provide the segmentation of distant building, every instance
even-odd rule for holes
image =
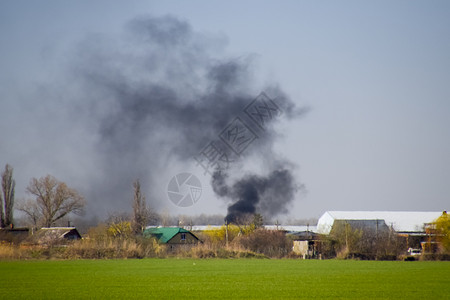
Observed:
[[[329,234],[333,226],[339,224],[347,224],[353,229],[360,229],[373,231],[378,233],[384,231],[391,230],[399,236],[404,238],[406,242],[406,247],[420,248],[420,244],[427,237],[426,226],[441,216],[442,212],[418,212],[396,211],[327,211],[318,219],[317,229],[318,233],[325,234]]]
[[[30,237],[30,241],[34,243],[45,245],[59,243],[63,244],[68,241],[77,240],[82,238],[78,231],[75,227],[43,227],[37,231]]]
[[[280,225],[263,225],[264,229],[271,230],[280,230],[285,232],[288,234],[292,234],[300,232],[314,232],[318,231],[316,226],[306,225],[282,225],[278,224]]]
[[[427,212],[375,211],[327,211],[319,218],[317,226],[317,232],[323,234],[329,234],[335,222],[345,222],[350,223],[357,227],[363,227],[374,228],[378,226],[380,228],[391,228],[399,234],[425,234],[425,225],[431,223],[440,216],[441,216],[442,212]]]
[[[276,230],[283,231],[287,233],[292,233],[305,231],[309,231],[316,232],[317,230],[316,226],[306,225],[284,225],[278,224],[280,225],[265,225],[261,226],[265,229],[270,230]],[[211,230],[217,230],[221,229],[224,225],[194,225],[189,227],[192,229],[190,230],[195,231],[199,231],[199,232]]]
[[[297,232],[293,232],[289,234],[293,239],[293,249],[292,247],[293,252],[299,255],[303,256],[303,258],[318,258],[321,250],[321,236],[313,231],[301,231]]]

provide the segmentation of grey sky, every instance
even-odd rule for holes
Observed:
[[[118,1],[38,1],[0,1],[0,167],[9,162],[15,169],[17,196],[22,197],[30,178],[51,174],[82,190],[87,187],[87,179],[104,180],[95,176],[96,163],[100,160],[96,142],[98,137],[91,123],[74,117],[82,86],[72,82],[74,57],[79,57],[86,39],[121,39],[126,24],[136,17],[172,15],[188,23],[201,38],[211,41],[208,49],[218,57],[250,57],[254,60],[253,77],[247,92],[258,94],[260,88],[276,83],[299,107],[310,106],[310,112],[302,118],[280,124],[276,127],[280,135],[274,145],[276,151],[297,165],[297,180],[306,186],[306,193],[298,193],[290,213],[291,217],[318,217],[324,210],[441,210],[449,208],[450,192],[450,3],[446,1],[320,1],[245,1],[221,2],[201,1],[180,2],[170,1],[133,1],[129,3]],[[146,186],[157,195],[160,210],[182,213],[226,213],[226,203],[213,197],[206,177],[201,180],[205,186],[204,197],[194,206],[187,209],[175,208],[164,196],[165,184],[177,171],[185,171],[187,166],[175,161],[166,161],[169,171],[160,177],[159,186]]]

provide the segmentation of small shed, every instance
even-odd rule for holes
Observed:
[[[143,235],[147,237],[152,237],[157,238],[159,242],[163,244],[178,245],[192,245],[197,244],[201,241],[191,232],[183,228],[175,227],[156,227],[152,228],[148,228],[144,230]]]
[[[302,231],[300,232],[291,233],[290,236],[294,238],[293,245],[293,252],[299,255],[303,256],[303,258],[318,258],[321,248],[321,242],[320,235],[314,232],[310,231]]]

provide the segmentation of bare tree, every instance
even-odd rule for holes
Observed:
[[[256,228],[254,229],[261,228],[262,228],[264,224],[264,220],[262,215],[258,213],[255,213],[253,216],[252,225]]]
[[[4,172],[1,174],[4,205],[4,217],[3,214],[3,208],[0,209],[1,219],[1,226],[10,226],[13,222],[13,211],[14,203],[15,185],[15,181],[13,178],[13,168],[8,164],[6,164]],[[0,193],[0,205],[3,205],[1,199],[2,197]]]
[[[35,200],[27,199],[29,200],[21,201],[18,205],[18,210],[24,212],[26,216],[31,223],[35,228],[39,227],[39,226],[42,221],[42,219],[40,211],[36,201]]]
[[[112,212],[109,212],[104,222],[109,226],[113,224],[125,222],[131,222],[131,216],[129,213],[120,211],[116,211]]]
[[[22,204],[18,209],[26,213],[26,214],[36,226],[52,227],[58,219],[59,220],[70,213],[78,214],[82,214],[85,203],[84,198],[75,190],[69,187],[63,182],[61,182],[52,176],[48,175],[39,179],[33,178],[27,188],[28,193],[36,197],[34,201],[30,200]]]
[[[137,179],[133,184],[134,191],[133,206],[133,220],[132,225],[134,233],[141,233],[145,228],[149,221],[151,217],[151,211],[147,207],[145,197],[141,192],[140,183]]]

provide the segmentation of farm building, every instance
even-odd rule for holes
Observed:
[[[329,234],[333,226],[339,224],[347,224],[354,229],[372,230],[378,232],[393,230],[399,236],[405,238],[407,247],[420,247],[420,244],[426,237],[425,227],[441,216],[442,212],[413,212],[379,211],[327,211],[319,218],[317,226],[318,233],[325,234]]]
[[[155,237],[159,242],[163,244],[176,245],[193,245],[199,243],[199,239],[191,232],[185,229],[177,227],[151,227],[144,230],[143,235],[149,237]]]
[[[289,234],[293,239],[293,252],[299,255],[303,256],[303,258],[318,258],[321,248],[321,239],[320,235],[312,231],[306,231],[293,232]]]
[[[425,233],[424,227],[438,218],[443,212],[413,212],[379,211],[327,211],[318,219],[317,229],[318,233],[329,234],[333,225],[336,221],[352,223],[357,227],[368,227],[391,228],[400,234],[412,234]]]
[[[82,238],[78,231],[75,227],[44,227],[35,232],[36,233],[31,236],[30,241],[36,243],[41,244],[45,244],[64,243],[68,241],[81,239]]]

